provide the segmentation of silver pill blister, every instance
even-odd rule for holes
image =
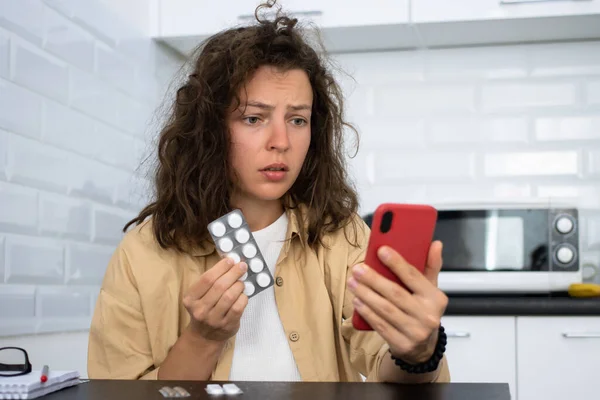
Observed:
[[[242,261],[246,262],[248,266],[248,270],[239,280],[245,284],[244,293],[249,297],[255,296],[274,284],[274,280],[270,272],[246,221],[240,209],[236,209],[209,223],[208,230],[215,244],[218,253],[223,257],[228,257],[234,260],[236,264]]]

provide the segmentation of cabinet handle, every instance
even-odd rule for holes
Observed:
[[[552,2],[562,1],[563,2],[569,1],[570,2],[574,2],[593,1],[591,0],[500,0],[500,4],[502,5],[519,4],[525,3]]]
[[[587,332],[576,333],[572,333],[566,332],[561,335],[566,338],[600,338],[600,332],[591,332],[585,333]]]
[[[314,10],[312,11],[307,11],[287,12],[285,13],[291,17],[297,16],[300,17],[300,16],[305,17],[313,17],[320,16],[324,13],[322,11]],[[244,14],[238,16],[238,20],[247,20],[251,19],[251,20],[255,19],[255,15],[253,14]]]
[[[469,332],[446,332],[446,336],[450,338],[468,338],[471,336]]]

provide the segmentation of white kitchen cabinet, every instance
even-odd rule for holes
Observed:
[[[598,361],[600,357],[600,317],[517,317],[517,344],[518,356],[517,360],[519,400],[559,400],[597,397],[598,387]]]
[[[409,24],[409,0],[375,0],[369,3],[359,0],[279,0],[278,5],[282,6],[284,12],[296,18],[306,26],[310,24],[319,28],[328,51],[333,52],[391,48],[404,48],[415,47],[417,42],[414,31]],[[157,39],[164,42],[186,55],[205,38],[223,29],[255,21],[254,12],[257,5],[261,4],[264,0],[226,0],[217,2],[204,0],[161,0],[158,12],[159,25]]]
[[[591,15],[600,13],[600,0],[539,0],[535,1],[529,0],[457,0],[450,2],[443,0],[412,0],[412,20],[416,23],[430,22],[475,21],[501,19],[526,18],[534,18],[573,15]]]
[[[422,46],[435,46],[462,45],[573,39],[588,39],[600,37],[600,0],[458,0],[454,1],[438,0],[411,0],[411,21],[416,27],[422,39]]]
[[[448,337],[448,341],[446,353],[448,360],[451,378],[452,382],[490,382],[509,383],[512,399],[516,399],[516,348],[515,317],[509,316],[504,317],[452,316],[445,316],[442,322]]]

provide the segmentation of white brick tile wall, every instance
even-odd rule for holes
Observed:
[[[100,78],[88,73],[72,68],[70,76],[71,101],[70,105],[80,111],[97,118],[105,122],[114,124],[117,119],[118,107],[118,101],[114,101],[117,96],[117,90],[104,82]]]
[[[531,46],[528,55],[531,65],[531,76],[576,76],[594,74],[600,74],[600,54],[598,51],[598,43],[592,42],[581,42],[564,46],[554,43],[535,46]],[[556,56],[560,53],[560,57]]]
[[[20,85],[45,96],[66,103],[68,99],[68,73],[67,64],[51,55],[22,40],[13,40],[11,43],[11,56],[13,60],[13,67],[11,73],[12,80]]]
[[[463,83],[461,84],[415,85],[386,85],[375,88],[374,93],[374,107],[376,116],[393,116],[430,113],[430,112],[455,113],[467,113],[475,111],[475,86],[469,84]]]
[[[591,115],[584,115],[586,116],[543,117],[536,119],[535,124],[535,135],[537,140],[542,141],[551,141],[555,140],[562,141],[593,139],[600,140],[600,117]]]
[[[592,105],[600,105],[600,80],[595,80],[590,82],[589,82],[587,86],[587,102]]]
[[[52,317],[56,318],[75,317],[85,317],[90,315],[89,302],[90,292],[84,288],[68,287],[65,286],[57,287],[48,286],[39,288],[36,294],[36,315],[42,317]]]
[[[38,224],[38,213],[37,209],[38,201],[38,192],[32,189],[18,185],[0,182],[0,217],[0,232],[36,233]]]
[[[0,79],[0,128],[31,137],[39,138],[41,131],[41,119],[43,103],[42,98],[28,90]]]
[[[105,269],[114,251],[114,246],[81,244],[79,243],[71,243],[67,245],[66,259],[67,263],[66,267],[67,283],[71,284],[100,285],[103,279]]]
[[[575,83],[555,83],[551,82],[539,83],[522,82],[502,83],[496,83],[485,85],[482,89],[482,105],[485,110],[493,111],[491,110],[513,109],[521,107],[539,107],[562,106],[574,106],[577,99]]]
[[[452,49],[443,49],[426,53],[426,60],[425,75],[426,79],[462,79],[466,80],[483,79],[519,78],[527,76],[527,52],[526,47],[512,46],[510,47],[493,47],[467,48],[457,52]]]
[[[533,176],[571,175],[576,176],[579,172],[579,155],[577,151],[549,151],[545,152],[518,152],[506,153],[486,154],[484,161],[484,174],[490,177],[515,176]]]
[[[117,129],[102,123],[97,123],[95,129],[95,133],[97,144],[96,148],[97,153],[96,158],[99,160],[111,165],[124,168],[128,170],[133,170],[138,164],[136,149],[136,142],[134,138]]]
[[[0,130],[0,180],[7,180],[7,171],[6,171],[8,155],[8,133],[4,131]]]
[[[44,126],[43,141],[66,150],[69,150],[82,155],[91,157],[95,157],[98,151],[99,139],[95,133],[95,120],[76,110],[52,101],[46,101],[45,105],[43,121]]]
[[[565,200],[577,207],[589,209],[595,209],[600,208],[600,186],[593,182],[587,184],[583,184],[579,182],[572,181],[567,184],[550,183],[537,185],[536,197],[543,199],[558,199]]]
[[[94,37],[76,24],[60,13],[49,7],[45,7],[44,18],[44,31],[45,39],[44,48],[67,62],[86,71],[92,71],[94,67]]]
[[[127,177],[123,176],[123,180],[117,183],[115,199],[116,205],[126,208],[138,209],[146,204],[150,198],[151,189],[152,187],[150,181],[143,177],[133,176],[129,176]]]
[[[98,161],[88,159],[78,155],[71,155],[71,167],[67,181],[70,185],[70,194],[78,196],[108,204],[111,204],[115,195],[116,186],[127,178],[132,174],[118,168],[109,166]]]
[[[35,315],[35,286],[31,285],[8,285],[0,284],[0,328],[2,325],[2,321],[11,318],[33,318]]]
[[[58,240],[43,238],[16,236],[8,236],[6,239],[6,248],[5,283],[50,284],[60,284],[64,283],[64,244]]]
[[[146,132],[146,128],[151,119],[153,110],[144,103],[137,101],[125,96],[118,95],[114,98],[118,105],[117,118],[118,124],[123,130],[140,137],[144,136]],[[156,97],[146,97],[150,100]]]
[[[530,185],[526,184],[511,183],[499,184],[483,184],[479,182],[468,183],[470,184],[441,183],[431,184],[427,185],[426,196],[429,202],[436,203],[459,203],[465,199],[470,199],[474,201],[487,201],[517,199],[526,199],[530,197],[532,191]]]
[[[588,173],[591,175],[596,175],[596,176],[600,175],[600,150],[590,150],[588,154]]]
[[[0,336],[87,329],[106,266],[122,234],[122,225],[137,214],[148,198],[148,183],[138,170],[140,159],[147,151],[156,132],[152,114],[163,99],[161,93],[182,61],[150,38],[143,24],[150,21],[141,8],[147,5],[145,0],[130,2],[95,0],[0,0]]]
[[[518,117],[492,118],[485,120],[472,116],[470,117],[441,117],[429,122],[430,130],[430,141],[434,144],[471,143],[516,142],[523,143],[528,141],[529,137],[527,119]]]
[[[1,294],[1,289],[2,287],[1,282],[4,282],[5,270],[5,247],[4,242],[5,244],[5,238],[1,236],[0,237],[0,292]]]
[[[584,237],[587,237],[587,242],[588,248],[596,250],[600,250],[600,214],[596,213],[593,216],[589,216],[587,220],[587,232],[584,232]]]
[[[92,241],[96,243],[117,244],[121,239],[123,235],[122,230],[124,226],[134,215],[130,212],[121,211],[120,209],[97,206],[93,212],[94,223],[93,228]]]
[[[448,179],[468,179],[474,176],[475,170],[474,153],[437,153],[429,152],[425,154],[420,154],[417,152],[405,153],[397,152],[393,153],[387,152],[379,152],[375,158],[375,168],[377,172],[375,179],[376,183],[398,183],[404,181]]]
[[[15,135],[9,136],[8,155],[8,163],[9,178],[12,182],[57,192],[66,193],[68,186],[67,178],[71,171],[71,166],[69,162],[69,153],[49,146],[33,140]]]
[[[135,68],[132,62],[127,61],[124,57],[109,46],[102,43],[97,43],[96,48],[96,70],[99,76],[103,79],[112,82],[118,88],[134,95],[138,89],[136,85],[132,84],[135,82]]]
[[[505,142],[526,143],[529,139],[529,124],[527,119],[523,117],[507,117],[503,118],[491,118],[482,122],[482,132],[488,141],[498,143]]]
[[[86,241],[90,240],[92,227],[92,207],[90,203],[80,199],[48,193],[40,193],[39,224],[41,234],[48,234],[61,237],[70,238]]]
[[[402,146],[421,146],[425,145],[426,136],[425,135],[425,124],[423,119],[417,118],[385,117],[366,116],[357,119],[354,124],[358,131],[361,147],[375,147]],[[385,142],[382,142],[381,135],[375,133],[383,130],[388,131]]]
[[[83,2],[75,0],[70,0],[73,20],[92,33],[98,39],[114,47],[118,43],[119,39],[125,36],[125,28],[118,16],[104,6],[97,0],[87,0]]]
[[[10,42],[8,33],[0,29],[0,77],[7,78],[9,74],[9,62]]]
[[[37,44],[41,44],[43,40],[43,4],[37,0],[21,0],[17,1],[4,1],[0,2],[0,25],[21,37]]]

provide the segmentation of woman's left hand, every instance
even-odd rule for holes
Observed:
[[[354,301],[355,310],[379,333],[388,344],[392,355],[410,364],[416,364],[427,361],[433,354],[437,341],[440,322],[448,303],[448,297],[437,287],[438,277],[442,264],[442,243],[436,240],[430,247],[427,263],[423,274],[406,262],[404,258],[391,248],[384,246],[378,250],[378,256],[404,284],[408,290],[384,277],[364,264],[359,264],[353,267],[353,277],[349,279],[348,286],[355,296]]]

